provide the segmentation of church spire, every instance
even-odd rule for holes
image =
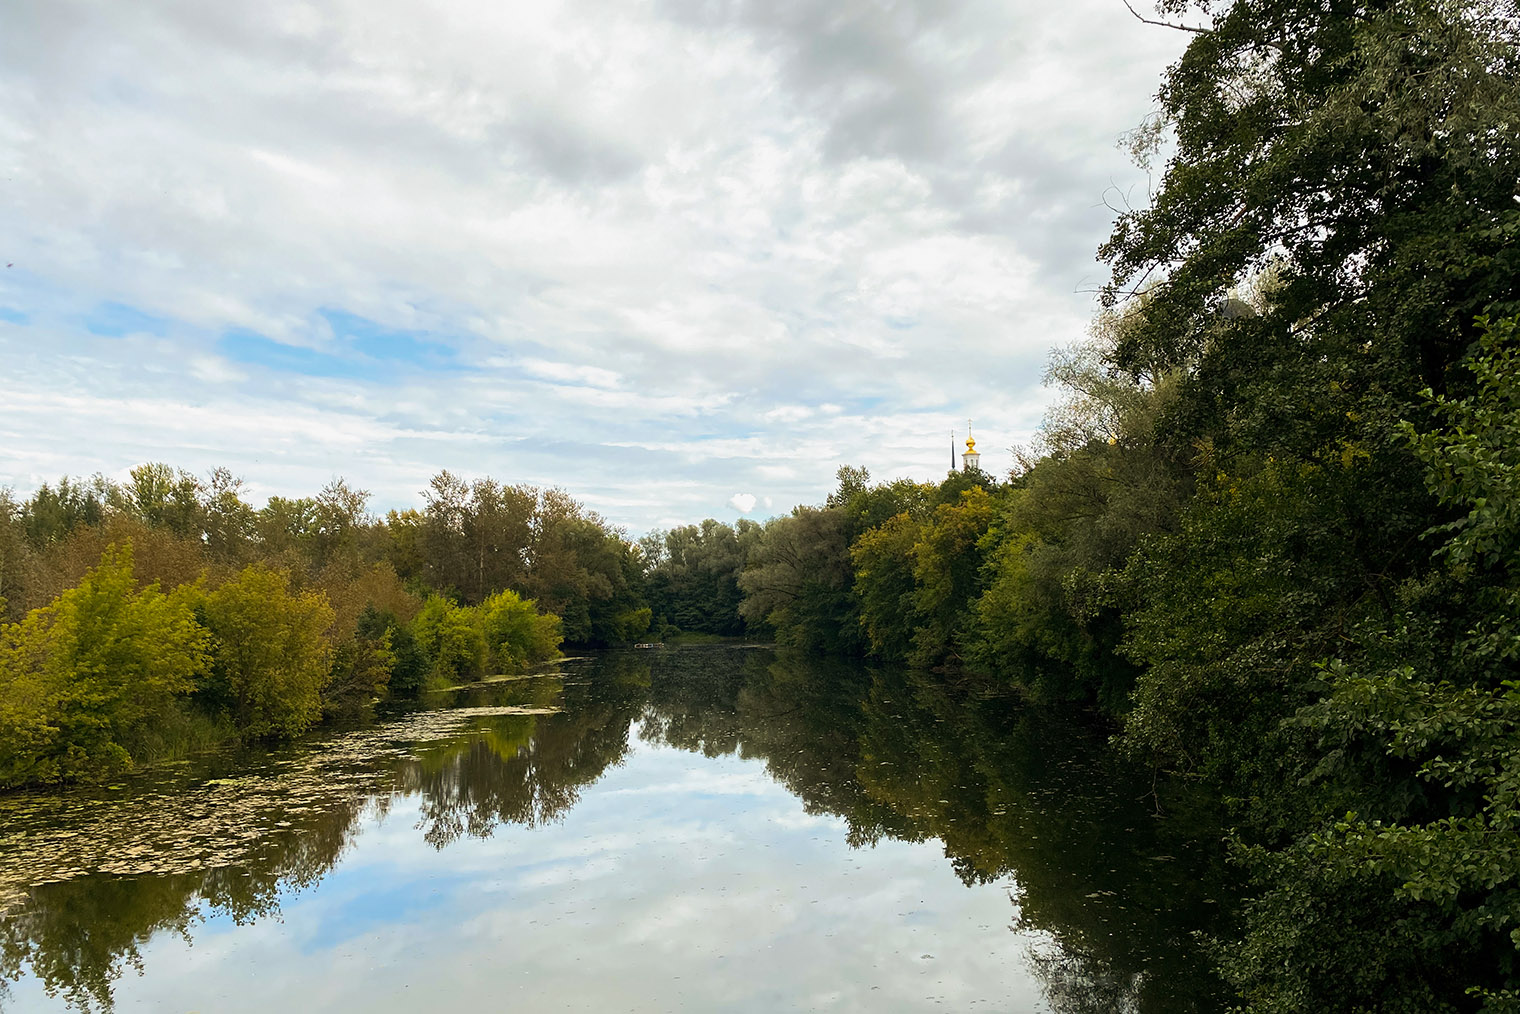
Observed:
[[[966,448],[962,455],[963,471],[979,471],[980,454],[976,450],[975,441],[971,434],[971,420],[968,420],[968,434],[966,442]]]

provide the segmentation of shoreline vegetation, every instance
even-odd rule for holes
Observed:
[[[1062,395],[1009,476],[957,470],[936,484],[884,481],[845,465],[827,501],[763,523],[706,521],[632,540],[561,491],[436,475],[420,508],[371,517],[365,493],[337,479],[315,496],[250,507],[225,469],[203,481],[162,464],[136,467],[127,483],[66,479],[0,505],[0,786],[82,780],[227,736],[282,737],[391,697],[538,664],[561,650],[706,637],[773,638],[779,645],[997,681],[1032,700],[1087,708],[1115,730],[1111,747],[1155,777],[1158,802],[1204,798],[1226,826],[1250,893],[1211,953],[1246,1011],[1520,1012],[1520,24],[1505,4],[1409,0],[1370,5],[1243,0],[1221,7],[1163,79],[1159,113],[1129,140],[1140,161],[1166,158],[1149,205],[1121,213],[1101,254],[1113,271],[1089,339],[1054,354],[1048,378]]]

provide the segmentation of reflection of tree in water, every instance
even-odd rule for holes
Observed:
[[[51,995],[60,995],[76,1010],[112,1007],[112,985],[128,966],[141,970],[140,946],[159,931],[170,931],[189,940],[189,929],[197,920],[199,876],[177,875],[94,881],[73,881],[37,887],[26,905],[0,921],[0,978],[14,980],[27,964]]]
[[[628,732],[648,683],[648,670],[615,666],[592,684],[574,683],[563,687],[563,711],[555,714],[495,715],[476,719],[463,737],[433,744],[399,771],[398,792],[420,795],[424,836],[435,848],[442,848],[463,836],[488,837],[505,822],[532,827],[561,819],[578,801],[581,789],[599,779],[608,767],[620,763],[628,749]]]
[[[806,813],[840,815],[850,821],[852,845],[869,844],[887,829],[906,830],[901,819],[863,794],[855,776],[861,719],[860,698],[868,684],[868,675],[859,665],[789,653],[696,650],[662,655],[639,730],[644,740],[714,756],[729,753],[764,762],[768,773],[802,801]]]
[[[1210,890],[1218,891],[1218,857],[1206,849],[1190,855],[1189,829],[1155,820],[1140,797],[1149,794],[1109,753],[1100,734],[1059,715],[1033,711],[972,681],[892,670],[871,671],[783,654],[724,664],[721,653],[693,653],[689,659],[666,657],[657,670],[640,735],[649,740],[713,755],[729,751],[764,760],[770,773],[801,799],[809,813],[832,813],[847,820],[850,843],[859,846],[887,837],[915,841],[939,838],[956,873],[969,885],[1012,878],[1018,887],[1016,928],[1039,932],[1044,941],[1029,957],[1054,1009],[1071,1014],[1102,1011],[1193,1011],[1218,1009],[1219,983],[1206,973],[1191,931],[1211,925]]]
[[[282,896],[319,882],[348,848],[364,815],[384,816],[398,795],[420,793],[425,837],[438,848],[464,834],[487,835],[503,821],[531,825],[560,818],[588,785],[627,753],[629,727],[649,686],[648,665],[612,657],[590,680],[564,685],[555,678],[465,689],[449,700],[454,709],[403,716],[401,721],[277,753],[259,764],[232,763],[238,778],[208,779],[226,761],[212,759],[208,770],[150,786],[142,795],[96,802],[87,796],[39,797],[35,811],[13,808],[24,819],[9,840],[27,848],[26,873],[32,884],[20,897],[0,890],[0,993],[28,967],[48,992],[80,1011],[112,1008],[114,982],[129,968],[142,969],[141,946],[162,931],[190,938],[196,925],[209,916],[228,916],[240,925],[277,912]],[[544,711],[563,705],[565,714],[500,714],[502,708]],[[130,875],[83,871],[127,867]]]
[[[315,884],[349,847],[361,815],[374,806],[356,797],[325,799],[322,805],[249,816],[253,824],[273,822],[275,817],[288,826],[260,838],[258,847],[236,864],[201,870],[116,877],[93,876],[32,887],[24,903],[6,911],[0,921],[0,980],[15,980],[27,965],[49,994],[61,997],[77,1011],[112,1009],[114,982],[130,967],[142,972],[141,946],[159,932],[170,932],[190,941],[192,928],[208,916],[226,915],[241,925],[277,911],[281,895]]]
[[[1215,920],[1211,893],[1221,891],[1219,854],[1211,848],[1188,844],[1200,837],[1195,829],[1156,819],[1148,809],[1148,789],[1106,747],[1101,734],[1062,715],[1030,709],[969,683],[957,686],[941,676],[887,670],[876,672],[864,708],[860,776],[869,794],[909,818],[918,836],[940,838],[956,871],[968,885],[1011,877],[1017,884],[1018,928],[1044,932],[1052,942],[1031,954],[1031,967],[1045,979],[1050,1004],[1061,1012],[1218,1010],[1220,985],[1207,971],[1192,934]]]
[[[1143,976],[1117,967],[1101,955],[1070,950],[1058,944],[1033,948],[1028,963],[1044,984],[1046,997],[1053,1009],[1064,1014],[1140,1014],[1147,1011],[1197,1008],[1147,1005],[1142,993]]]

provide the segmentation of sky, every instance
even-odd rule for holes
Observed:
[[[1041,384],[1050,350],[1084,338],[1106,270],[1095,257],[1119,207],[1144,205],[1151,183],[1120,142],[1153,111],[1160,75],[1189,37],[1139,23],[1120,0],[809,0],[360,1],[207,3],[202,0],[8,0],[0,21],[0,421],[0,483],[25,494],[63,474],[121,477],[142,461],[163,461],[200,475],[222,465],[246,479],[249,500],[311,494],[337,476],[370,492],[372,510],[412,507],[436,471],[563,488],[630,534],[711,518],[766,517],[825,498],[840,464],[866,466],[874,478],[941,479],[970,419],[985,471],[1005,473],[1054,394]]]

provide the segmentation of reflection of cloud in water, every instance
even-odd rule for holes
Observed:
[[[613,791],[628,795],[660,795],[682,793],[765,796],[774,795],[778,790],[773,780],[765,776],[763,772],[756,770],[720,774],[704,768],[686,771],[678,781],[643,785]]]

